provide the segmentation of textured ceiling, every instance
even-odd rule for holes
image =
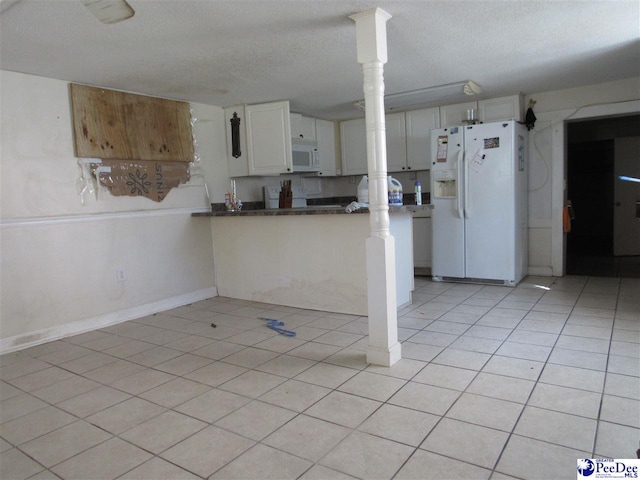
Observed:
[[[385,66],[386,94],[395,93],[471,79],[483,87],[482,97],[546,91],[640,76],[640,2],[636,0],[507,1],[483,0],[379,0],[128,0],[136,12],[134,17],[118,24],[102,25],[78,0],[2,0],[6,9],[0,16],[0,65],[3,69],[157,96],[223,106],[290,99],[292,110],[332,120],[359,116],[352,103],[362,98],[362,70],[356,61],[355,25],[347,16],[377,6],[393,15],[387,24],[388,62]],[[449,101],[465,101],[464,96]]]

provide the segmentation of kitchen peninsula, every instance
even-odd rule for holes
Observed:
[[[194,213],[193,217],[210,217],[212,224],[216,283],[219,295],[228,297],[309,309],[367,316],[367,283],[365,243],[370,231],[368,209],[362,209],[346,214],[345,207],[327,206],[310,206],[305,208],[244,210],[236,212],[220,212]],[[389,206],[390,232],[395,239],[397,308],[410,304],[413,288],[413,257],[412,212],[429,208],[428,205]]]

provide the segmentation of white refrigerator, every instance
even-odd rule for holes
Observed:
[[[432,130],[431,202],[434,206],[432,217],[433,234],[432,243],[432,276],[435,281],[465,281],[514,286],[527,274],[528,258],[528,221],[527,192],[528,185],[527,132],[524,126],[514,121],[469,125]]]

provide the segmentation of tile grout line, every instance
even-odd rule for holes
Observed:
[[[618,283],[616,301],[613,314],[614,317],[611,326],[611,330],[609,338],[609,343],[607,352],[607,356],[605,364],[604,376],[597,416],[592,449],[590,458],[595,458],[598,441],[598,434],[600,429],[602,410],[604,403],[605,395],[609,373],[609,364],[613,340],[613,336],[618,308],[618,303],[620,299],[620,290],[621,286],[619,281]]]
[[[514,436],[520,436],[515,433],[516,428],[522,417],[537,387],[540,383],[540,379],[544,371],[548,364],[548,362],[560,338],[562,331],[566,325],[571,313],[575,307],[575,302],[563,323],[563,327],[558,334],[553,346],[551,346],[549,352],[539,373],[519,415],[515,422],[507,440],[504,445],[494,465],[492,472],[492,477],[494,473],[501,473],[507,475],[507,473],[496,471],[500,461],[506,450],[508,444]],[[543,294],[534,304],[529,312],[533,311],[533,309],[544,296]],[[525,316],[520,322],[524,321]],[[527,439],[531,437],[523,437]],[[552,442],[544,442],[548,444]]]

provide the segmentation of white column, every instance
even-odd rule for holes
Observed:
[[[369,343],[367,353],[367,362],[390,367],[401,358],[401,346],[397,338],[397,310],[394,238],[390,235],[389,224],[384,98],[383,65],[387,62],[386,22],[392,16],[378,7],[350,16],[356,22],[357,60],[363,67],[363,86],[365,101],[365,110],[369,191],[370,225],[370,234],[366,241]]]

